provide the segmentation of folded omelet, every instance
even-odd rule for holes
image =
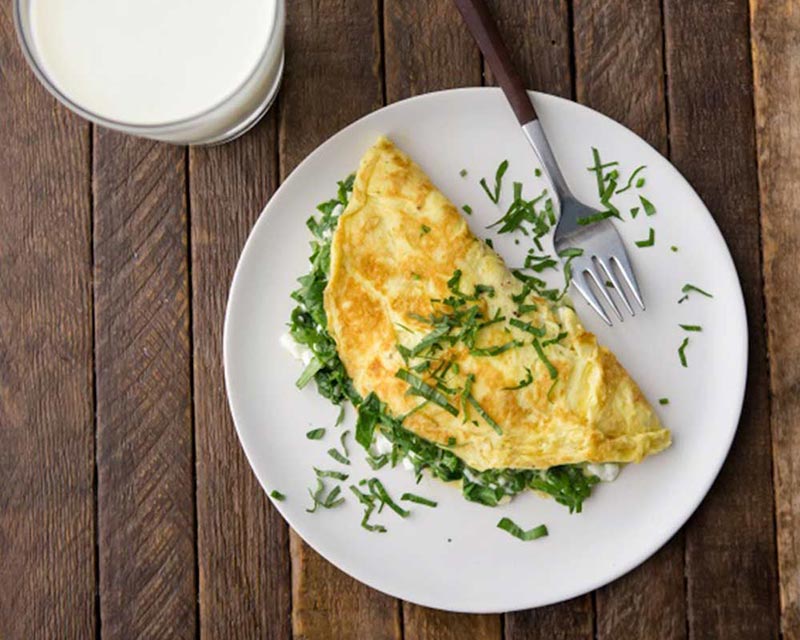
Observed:
[[[573,463],[636,462],[669,446],[670,434],[615,356],[584,329],[572,308],[553,303],[528,292],[494,251],[471,232],[464,218],[415,163],[383,137],[362,158],[351,197],[332,240],[330,279],[323,295],[329,330],[354,387],[363,398],[373,392],[408,431],[451,450],[474,469],[541,469]]]

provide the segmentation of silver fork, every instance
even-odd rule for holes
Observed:
[[[554,235],[554,245],[566,269],[566,259],[561,254],[567,249],[580,249],[582,254],[571,258],[572,284],[609,326],[614,324],[601,303],[600,298],[612,309],[619,320],[623,322],[623,316],[608,289],[613,289],[631,316],[635,313],[620,279],[624,281],[637,304],[644,310],[644,302],[622,240],[613,223],[606,218],[587,224],[579,224],[582,220],[597,216],[600,212],[576,199],[569,188],[556,161],[524,84],[512,63],[507,49],[483,0],[454,0],[457,6],[516,115],[524,133],[541,163],[543,172],[553,188],[560,210],[560,217]]]

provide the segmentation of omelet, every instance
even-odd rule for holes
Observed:
[[[474,469],[541,469],[576,463],[637,462],[670,446],[671,438],[643,394],[612,353],[585,329],[571,307],[538,297],[510,272],[498,254],[474,235],[455,206],[431,182],[420,167],[386,138],[380,138],[361,160],[350,201],[341,216],[332,240],[330,275],[323,297],[329,332],[355,389],[364,398],[373,392],[406,429],[431,442],[448,448]]]

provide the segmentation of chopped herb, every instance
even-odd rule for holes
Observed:
[[[373,525],[368,522],[371,515],[375,508],[375,499],[372,495],[366,494],[361,491],[354,485],[350,485],[349,488],[351,491],[357,498],[361,504],[365,506],[365,511],[361,523],[361,527],[371,532],[384,533],[388,530],[383,526],[378,524]]]
[[[313,514],[319,506],[328,509],[333,508],[344,502],[344,498],[339,497],[341,489],[338,485],[331,490],[326,497],[324,496],[325,486],[322,480],[318,476],[317,481],[317,488],[313,492],[310,488],[308,490],[313,502],[312,507],[305,510]]]
[[[494,249],[493,241],[492,240],[487,238],[485,241],[486,245],[490,247],[488,248]]]
[[[688,294],[692,292],[696,292],[709,298],[715,297],[710,293],[694,285],[690,284],[685,284],[682,289],[682,292],[687,295],[684,297],[688,298]]]
[[[350,465],[350,460],[344,456],[344,455],[334,448],[330,448],[327,452],[329,456],[341,464]]]
[[[537,167],[534,171],[534,175],[537,177],[539,177],[543,174],[542,173],[541,169]]]
[[[463,205],[462,208],[464,212],[468,215],[471,215],[473,212],[471,206],[467,205]]]
[[[519,381],[517,385],[510,387],[504,387],[503,390],[510,391],[517,390],[528,386],[532,383],[533,379],[532,373],[529,367],[524,367],[527,373],[525,378]]]
[[[644,211],[647,216],[651,216],[656,213],[656,209],[652,203],[643,196],[639,196],[640,202]]]
[[[673,246],[670,247],[670,250],[673,252],[678,252],[678,247],[673,245]]]
[[[522,341],[513,340],[504,344],[483,348],[474,348],[469,351],[471,355],[480,357],[489,356],[496,356],[516,347],[522,346]]]
[[[636,206],[638,207],[635,207],[631,208],[630,212],[632,219],[636,218],[640,210],[640,207]]]
[[[459,172],[459,174],[462,178],[467,176],[468,173],[466,169],[461,169]]]
[[[426,234],[430,232],[431,230],[432,229],[428,226],[424,224],[421,225],[421,230],[422,234]]]
[[[551,379],[555,380],[558,376],[558,371],[556,367],[552,364],[545,354],[542,346],[539,342],[538,338],[534,338],[533,343],[534,348],[537,354],[540,359],[544,364],[547,369]]]
[[[526,531],[520,527],[510,519],[505,517],[498,522],[497,527],[509,533],[520,540],[525,541],[531,541],[548,535],[547,527],[543,524]]]
[[[529,486],[534,489],[551,495],[557,502],[568,507],[570,512],[581,513],[583,501],[590,496],[592,488],[600,480],[595,476],[585,476],[581,468],[573,465],[564,465],[534,472],[529,482]]]
[[[450,447],[455,446],[456,444],[456,438],[451,436],[452,437],[448,437],[447,442],[447,446]]]
[[[499,202],[500,192],[501,191],[502,179],[508,168],[508,160],[503,160],[496,170],[494,188],[494,192],[490,191],[487,182],[485,178],[481,178],[480,183],[489,198],[496,204]]]
[[[325,428],[318,428],[308,431],[306,434],[307,439],[312,440],[318,440],[322,438],[325,434]]]
[[[529,322],[524,322],[515,318],[511,318],[508,323],[521,330],[531,334],[538,337],[544,337],[546,334],[546,328],[542,327],[535,327]]]
[[[581,248],[576,248],[572,247],[568,248],[562,250],[558,252],[559,257],[564,258],[573,258],[582,256],[585,251]]]
[[[372,441],[375,428],[380,418],[383,409],[382,404],[378,398],[374,393],[370,393],[358,408],[358,415],[356,425],[356,431],[355,440],[366,449],[368,449]]]
[[[658,401],[660,405],[668,405],[669,403],[669,399],[664,397],[665,398],[660,398]]]
[[[645,179],[643,178],[639,178],[641,179],[637,180],[636,185],[637,188],[642,188],[645,184]]]
[[[416,281],[417,281],[421,280],[421,276],[419,274],[412,272],[411,274],[411,278]],[[402,325],[399,324],[399,323],[395,323],[399,326],[404,329],[408,331],[408,329]]]
[[[446,397],[436,389],[428,384],[420,378],[406,370],[401,369],[394,375],[398,378],[408,383],[414,395],[418,395],[435,404],[449,413],[454,416],[458,416],[458,410],[449,403]]]
[[[599,152],[596,148],[592,147],[593,161],[593,166],[588,168],[588,171],[595,173],[598,187],[598,195],[602,196],[605,190],[604,179],[605,178],[603,170],[609,167],[620,164],[617,161],[602,164]]]
[[[383,454],[378,456],[367,456],[366,460],[369,465],[373,470],[377,470],[385,466],[389,460],[389,454]]]
[[[609,218],[613,215],[611,211],[603,211],[595,214],[577,219],[577,224],[583,226],[587,226]]]
[[[467,401],[477,412],[482,419],[499,435],[503,435],[503,432],[501,428],[488,414],[471,394],[466,395]]]
[[[378,478],[371,478],[367,484],[373,496],[379,500],[381,504],[380,511],[384,505],[387,506],[400,516],[404,518],[408,516],[410,512],[404,509],[395,503],[389,495],[384,486]]]
[[[679,326],[683,329],[688,332],[701,332],[702,330],[702,326],[698,325],[694,325],[680,324]]]
[[[439,342],[442,338],[450,332],[451,327],[447,325],[443,325],[438,327],[428,334],[416,345],[408,351],[408,357],[413,357],[419,355]]]
[[[403,501],[407,501],[412,502],[433,508],[437,507],[438,503],[432,500],[410,493],[404,493],[399,500]]]
[[[337,480],[344,481],[348,479],[348,474],[333,470],[322,470],[314,466],[314,470],[318,478],[332,478]]]
[[[638,173],[646,168],[644,164],[635,169],[629,178],[626,186],[616,191],[617,194],[622,193],[628,190],[632,187],[634,179]]]
[[[685,354],[685,350],[689,343],[689,337],[685,337],[678,350],[678,353],[681,364],[684,367],[688,367],[687,360]]]
[[[286,496],[278,490],[274,490],[270,492],[270,496],[274,499],[278,501],[282,501],[285,500]]]
[[[649,234],[647,239],[634,242],[637,246],[641,248],[650,247],[654,245],[655,241],[655,232],[652,226],[649,230]]]
[[[568,336],[568,332],[561,332],[553,338],[546,340],[542,342],[542,347],[546,347],[559,342]]]

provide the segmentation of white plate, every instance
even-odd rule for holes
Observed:
[[[571,598],[606,584],[643,562],[679,529],[705,496],[727,455],[739,418],[746,378],[747,330],[742,294],[733,262],[717,226],[696,193],[671,164],[632,132],[593,110],[550,95],[534,94],[536,106],[565,175],[580,199],[599,205],[591,165],[591,145],[600,148],[604,161],[619,160],[624,171],[647,164],[645,194],[659,209],[654,217],[640,216],[617,226],[625,239],[648,307],[647,312],[609,329],[579,300],[575,305],[582,320],[616,355],[636,380],[673,433],[674,446],[642,464],[627,466],[615,483],[599,485],[579,516],[530,492],[494,509],[465,501],[457,488],[426,477],[419,486],[403,467],[376,472],[394,497],[411,490],[440,502],[436,509],[413,505],[413,514],[404,521],[387,509],[379,518],[390,530],[380,535],[360,529],[361,508],[344,485],[347,503],[336,509],[305,513],[310,501],[306,488],[314,485],[313,466],[336,468],[325,450],[338,444],[340,429],[332,429],[337,411],[310,386],[301,392],[293,386],[302,366],[278,345],[293,305],[289,297],[298,276],[306,272],[310,235],[304,224],[316,204],[335,194],[335,181],[354,171],[362,154],[380,134],[386,134],[420,164],[435,184],[458,205],[470,204],[476,211],[469,221],[476,234],[486,236],[485,226],[500,215],[477,185],[481,175],[491,180],[501,159],[510,160],[505,191],[509,195],[511,179],[523,180],[528,195],[545,185],[533,177],[535,159],[499,89],[475,88],[428,94],[395,104],[362,118],[323,144],[292,173],[265,208],[245,247],[232,284],[225,325],[224,354],[227,389],[234,420],[247,457],[264,489],[282,491],[288,498],[274,505],[307,543],[336,566],[370,586],[397,597],[431,607],[466,612],[498,612],[546,605]],[[546,522],[550,537],[525,543],[495,527],[507,515],[526,528]],[[520,264],[527,246],[505,236],[494,244],[510,265]],[[363,461],[363,451],[351,440],[351,480],[377,475]],[[714,300],[696,294],[679,306],[682,285],[689,282],[713,292]],[[681,368],[676,350],[685,335],[691,335],[687,368]],[[656,246],[638,249],[633,242],[647,237],[650,225],[656,230]],[[305,431],[320,426],[328,428],[324,441],[307,441]],[[703,333],[684,334],[678,323],[702,324]],[[630,189],[619,201],[637,205],[637,189]],[[350,410],[345,428],[355,421]],[[668,396],[668,407],[656,402]]]

